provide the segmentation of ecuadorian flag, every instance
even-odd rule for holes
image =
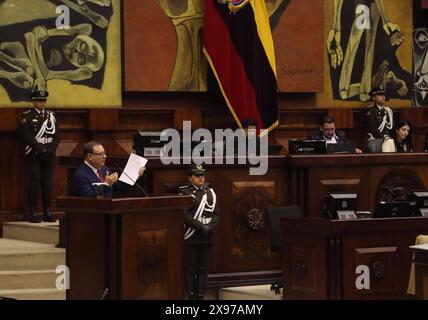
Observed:
[[[250,117],[257,121],[257,129],[268,129],[269,131],[278,125],[277,89],[276,76],[276,68],[273,42],[265,0],[207,0],[205,4],[204,31],[204,52],[214,73],[227,104],[237,123],[241,128],[243,119]]]

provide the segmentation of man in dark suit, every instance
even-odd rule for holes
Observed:
[[[320,126],[320,130],[316,133],[310,135],[308,139],[315,140],[325,140],[327,144],[331,144],[354,145],[347,138],[345,132],[336,129],[335,124],[335,119],[330,116],[325,116],[322,120]],[[362,151],[354,146],[352,149],[357,153],[362,153]]]
[[[36,212],[36,207],[39,189],[41,189],[42,193],[43,211],[43,222],[55,222],[50,210],[51,200],[52,182],[56,160],[55,153],[60,140],[59,128],[56,117],[52,111],[46,110],[46,102],[49,95],[47,91],[34,91],[31,96],[34,108],[23,112],[21,123],[21,132],[25,145],[25,153],[26,167],[29,172],[28,200],[29,204],[29,222],[41,222]]]
[[[385,105],[385,92],[382,87],[377,87],[371,90],[369,94],[375,104],[369,106],[367,113],[366,112],[368,127],[368,146],[371,152],[382,152],[382,144],[385,138],[390,136],[393,129],[393,114],[392,109]]]
[[[105,166],[105,162],[107,155],[103,146],[99,142],[91,141],[84,145],[84,162],[75,172],[72,178],[71,187],[71,194],[75,196],[88,197],[96,197],[97,195],[96,185],[93,184],[106,183],[103,192],[103,197],[107,198],[112,197],[114,191],[126,188],[126,184],[118,180],[118,173],[116,172],[112,173],[109,168]],[[140,178],[145,173],[145,167],[142,167],[139,171]]]

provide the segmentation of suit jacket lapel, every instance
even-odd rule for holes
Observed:
[[[85,165],[85,169],[92,183],[99,182],[99,178],[92,169],[93,168],[90,168],[85,162],[84,167]]]

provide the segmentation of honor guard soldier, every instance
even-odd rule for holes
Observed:
[[[205,175],[206,171],[201,164],[194,164],[189,168],[188,175],[189,184],[179,187],[179,193],[183,195],[190,195],[193,199],[193,203],[192,207],[185,211],[184,255],[185,259],[184,263],[186,291],[189,299],[194,300],[202,300],[205,292],[205,288],[209,266],[213,252],[214,232],[219,218],[215,192],[205,181]]]
[[[45,109],[47,100],[49,95],[47,91],[42,90],[33,92],[31,97],[34,108],[23,112],[21,123],[21,131],[25,146],[24,150],[29,179],[28,191],[29,219],[30,222],[41,222],[36,212],[36,207],[39,190],[41,189],[42,193],[43,211],[43,221],[48,222],[54,222],[50,208],[51,202],[52,179],[53,179],[55,164],[55,153],[60,140],[58,123],[53,112]]]
[[[368,124],[368,146],[371,152],[382,152],[382,144],[385,137],[389,137],[393,128],[393,113],[391,109],[385,105],[385,92],[382,87],[377,87],[372,90],[368,93],[374,102],[374,104],[368,108],[367,116]]]

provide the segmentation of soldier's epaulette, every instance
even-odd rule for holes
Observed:
[[[25,111],[24,110],[23,114],[27,114],[31,113],[32,110],[30,109]]]
[[[184,186],[180,186],[177,188],[182,189],[190,187],[187,185],[182,185]]]

